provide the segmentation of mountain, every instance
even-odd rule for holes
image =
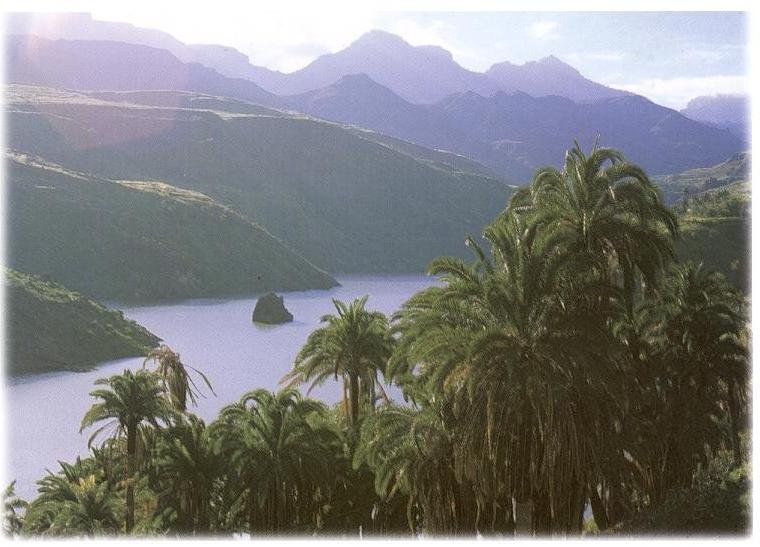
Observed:
[[[430,151],[424,155],[358,130],[289,113],[273,114],[239,113],[241,103],[205,97],[219,109],[229,105],[231,111],[186,108],[198,94],[178,93],[174,102],[183,108],[141,105],[132,102],[152,93],[126,94],[125,101],[105,100],[103,94],[89,95],[13,85],[7,94],[7,146],[14,150],[37,155],[68,169],[111,180],[158,181],[203,194],[231,210],[254,220],[322,270],[345,273],[421,272],[431,259],[442,254],[466,254],[462,233],[479,234],[482,226],[506,205],[511,190],[501,179],[465,170],[468,162],[445,162],[453,156]],[[160,92],[161,101],[167,102],[166,92]]]
[[[601,145],[618,148],[624,151],[628,159],[642,166],[651,174],[670,173],[693,167],[712,165],[743,148],[742,143],[727,131],[718,129],[690,120],[677,112],[654,103],[640,96],[632,95],[606,99],[591,103],[578,103],[558,96],[532,97],[523,93],[499,93],[487,99],[472,93],[458,94],[435,105],[456,128],[469,134],[475,139],[491,143],[491,159],[475,157],[500,172],[521,178],[530,177],[535,169],[547,165],[561,165],[565,150],[574,138],[588,148],[599,135]]]
[[[336,82],[322,89],[308,92],[288,98],[292,107],[301,111],[326,119],[371,129],[387,135],[396,136],[420,145],[440,149],[453,150],[466,155],[477,156],[477,146],[468,146],[468,135],[458,130],[443,117],[433,110],[423,105],[414,104],[398,96],[392,91],[374,81],[366,74],[357,74],[343,77]]]
[[[623,149],[629,158],[654,174],[676,172],[692,167],[713,165],[744,147],[741,141],[727,131],[688,119],[675,111],[658,105],[640,96],[626,95],[580,103],[558,96],[534,97],[521,92],[499,92],[492,97],[484,97],[473,92],[454,94],[432,105],[414,105],[364,75],[347,76],[324,89],[290,97],[292,107],[323,118],[365,127],[428,147],[449,150],[472,158],[514,182],[527,182],[538,167],[561,164],[568,145],[576,138],[585,146],[590,146],[599,134],[601,145]]]
[[[160,30],[141,28],[127,23],[95,20],[90,13],[30,13],[19,12],[5,14],[5,35],[33,35],[50,40],[111,41],[142,45],[165,50],[184,63],[198,63],[215,70],[226,77],[248,79],[262,72],[271,72],[264,68],[251,65],[247,56],[232,47],[214,44],[186,44],[167,33]]]
[[[8,210],[8,262],[11,267],[57,280],[70,288],[100,299],[138,302],[197,297],[210,297],[275,290],[296,290],[328,288],[338,284],[329,275],[317,269],[253,222],[202,194],[178,188],[153,180],[112,180],[69,169],[28,153],[10,152],[6,158],[6,191]]]
[[[363,35],[346,48],[338,52],[320,56],[304,68],[280,77],[256,80],[262,87],[280,95],[297,94],[327,86],[347,75],[363,73],[408,101],[415,103],[427,103],[434,102],[452,93],[464,90],[473,90],[483,94],[493,94],[499,87],[482,74],[467,70],[456,63],[449,52],[437,46],[412,46],[396,35],[375,29]]]
[[[248,80],[229,78],[201,65],[182,62],[165,50],[120,42],[52,41],[30,36],[15,36],[8,38],[8,81],[73,89],[114,91],[133,90],[182,90],[199,92],[216,98],[192,98],[209,103],[231,97],[249,106],[253,102],[268,108],[294,108],[322,118],[363,127],[430,148],[445,150],[472,158],[514,182],[528,181],[537,167],[560,164],[568,144],[575,138],[588,147],[599,134],[604,145],[619,147],[653,174],[671,173],[690,168],[712,165],[746,146],[732,133],[692,120],[634,94],[580,103],[558,96],[534,97],[521,92],[498,92],[488,98],[472,91],[451,95],[433,104],[423,105],[408,101],[367,74],[343,76],[321,89],[281,99]],[[420,64],[418,49],[387,33],[369,33],[346,51],[375,50],[381,43],[398,50],[396,57]],[[411,71],[413,78],[427,78],[425,70]],[[164,94],[164,98],[188,99],[183,95]]]
[[[690,100],[685,109],[681,110],[682,114],[694,120],[708,123],[720,128],[724,128],[729,130],[740,139],[749,142],[749,132],[751,123],[749,101],[749,97],[745,95],[720,95],[702,96]]]
[[[539,60],[527,62],[521,65],[514,64],[507,61],[495,64],[484,74],[497,83],[501,90],[509,92],[522,92],[535,97],[551,95],[556,95],[568,98],[577,102],[586,101],[595,101],[608,98],[625,96],[631,94],[624,91],[613,89],[585,78],[579,71],[554,56],[550,56]]]
[[[125,23],[94,20],[88,13],[10,13],[6,18],[5,33],[13,35],[34,35],[51,40],[112,41],[148,46],[168,51],[183,63],[198,63],[227,77],[250,80],[274,94],[293,95],[326,87],[349,75],[363,73],[408,101],[415,103],[429,103],[438,101],[450,94],[471,91],[489,97],[499,90],[510,92],[521,91],[535,96],[560,95],[579,101],[589,101],[624,95],[626,92],[609,88],[585,78],[574,68],[553,56],[519,65],[507,61],[495,64],[485,73],[467,70],[454,61],[451,53],[437,46],[412,46],[397,35],[378,30],[371,31],[363,35],[342,51],[323,55],[302,69],[291,73],[284,73],[252,64],[246,55],[232,47],[214,44],[186,44],[162,31],[141,28]]]
[[[183,63],[166,50],[140,45],[111,41],[48,40],[31,35],[15,35],[6,37],[6,80],[11,83],[30,84],[62,88],[85,90],[184,90],[232,97],[264,105],[277,107],[285,105],[282,100],[248,80],[225,77],[214,70],[195,63]]]
[[[739,183],[746,183],[750,180],[751,172],[751,154],[747,152],[739,152],[719,164],[703,168],[692,169],[676,174],[654,177],[654,181],[661,189],[664,202],[668,204],[672,204],[686,197],[687,199],[703,192]]]
[[[87,370],[104,361],[145,355],[160,342],[158,338],[136,323],[126,318],[120,311],[109,309],[103,305],[51,281],[3,267],[2,277],[6,296],[5,305],[8,333],[7,338],[7,370],[11,376],[61,370]]]

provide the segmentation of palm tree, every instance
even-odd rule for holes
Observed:
[[[603,445],[618,412],[616,406],[626,398],[620,385],[621,369],[609,360],[612,339],[606,332],[602,305],[613,299],[614,289],[600,281],[574,277],[564,271],[564,255],[538,233],[537,226],[508,210],[483,231],[491,246],[491,260],[472,239],[467,240],[477,259],[471,266],[459,259],[444,258],[434,261],[429,272],[441,276],[444,285],[429,288],[410,298],[395,317],[395,328],[401,335],[389,372],[393,377],[413,377],[432,398],[453,398],[460,444],[456,460],[459,481],[470,481],[487,500],[504,500],[514,496],[520,506],[531,502],[533,532],[571,532],[579,530],[588,482],[593,481],[600,455],[597,448]]]
[[[563,169],[545,168],[538,171],[530,187],[516,193],[510,203],[510,210],[517,214],[528,215],[542,233],[541,237],[565,257],[566,261],[580,270],[606,278],[621,277],[627,300],[632,306],[637,274],[642,276],[647,286],[656,286],[660,274],[674,256],[673,239],[679,234],[675,215],[661,203],[659,191],[641,168],[628,162],[619,151],[595,146],[587,157],[576,142],[574,147],[567,152]]]
[[[654,504],[663,500],[671,488],[678,486],[688,487],[696,467],[710,460],[705,448],[720,449],[724,436],[719,424],[728,422],[730,431],[728,443],[733,450],[736,465],[741,462],[741,450],[739,444],[740,414],[748,373],[748,351],[742,340],[745,322],[743,299],[722,275],[706,271],[702,266],[689,263],[672,267],[660,297],[651,307],[648,328],[651,339],[648,359],[639,366],[638,381],[644,388],[641,405],[633,416],[639,427],[635,435],[642,441],[631,446],[630,452],[645,470],[644,488]]]
[[[170,507],[174,516],[170,527],[179,531],[195,533],[208,532],[210,524],[210,500],[217,474],[219,463],[211,445],[207,429],[203,420],[191,414],[178,418],[176,422],[166,429],[162,430],[152,454],[152,461],[159,484],[157,489],[161,501],[159,511],[163,512],[162,507]]]
[[[49,533],[53,535],[86,535],[92,537],[96,535],[114,534],[118,533],[122,519],[122,510],[123,502],[109,490],[107,484],[97,481],[95,475],[89,475],[71,486],[72,497],[59,502],[55,510],[55,515],[49,529]]]
[[[76,485],[85,479],[93,476],[98,483],[106,484],[109,489],[115,486],[109,483],[104,474],[100,462],[93,458],[85,458],[77,457],[73,464],[59,461],[60,469],[56,474],[48,470],[46,475],[37,481],[38,489],[38,495],[28,505],[24,526],[24,532],[31,534],[49,534],[58,515],[65,503],[76,503],[77,499]],[[62,533],[59,525],[57,533]]]
[[[23,515],[19,515],[18,511],[24,510],[28,507],[28,503],[16,495],[15,490],[15,480],[8,485],[3,494],[3,531],[10,536],[15,536],[20,532],[23,526]]]
[[[222,459],[228,463],[228,480],[240,486],[248,517],[248,528],[250,532],[282,533],[289,530],[312,530],[316,528],[322,500],[326,498],[333,483],[332,463],[341,448],[339,436],[326,419],[324,405],[313,400],[305,399],[294,389],[286,389],[276,393],[260,390],[247,393],[236,403],[223,408],[218,419],[212,426],[216,449]]]
[[[158,377],[154,374],[144,370],[134,372],[126,370],[120,375],[115,375],[105,379],[98,379],[94,384],[108,387],[91,391],[90,396],[99,399],[88,411],[82,419],[80,431],[95,424],[106,422],[92,434],[89,440],[90,446],[97,436],[109,429],[113,435],[126,435],[126,511],[125,532],[130,533],[134,525],[134,516],[135,502],[134,497],[138,427],[145,422],[157,428],[160,420],[167,421],[171,411],[164,395],[164,391]]]
[[[455,462],[457,442],[451,404],[427,404],[419,409],[396,405],[387,405],[363,422],[361,430],[361,441],[354,457],[355,467],[366,462],[375,475],[375,487],[378,494],[388,503],[396,499],[406,500],[407,522],[410,532],[448,535],[503,532],[511,530],[511,500],[499,509],[497,501],[480,495],[469,481],[463,480],[457,475]]]
[[[320,319],[324,326],[312,332],[297,356],[292,371],[282,379],[289,386],[311,382],[309,391],[331,377],[342,377],[344,384],[344,405],[348,399],[347,412],[351,426],[357,428],[359,420],[359,409],[362,396],[371,404],[375,403],[377,390],[386,398],[382,385],[378,378],[378,372],[384,373],[386,364],[392,352],[393,340],[389,333],[387,319],[381,312],[369,312],[365,307],[368,296],[363,296],[348,304],[332,299],[338,315],[325,315]]]
[[[153,362],[157,364],[156,372],[160,377],[165,390],[174,408],[180,412],[185,412],[187,408],[187,399],[189,398],[193,405],[197,405],[197,399],[202,393],[190,375],[188,369],[197,374],[213,394],[213,389],[208,379],[201,371],[182,363],[179,354],[174,352],[167,345],[163,345],[150,351],[144,362],[144,368],[148,363]]]

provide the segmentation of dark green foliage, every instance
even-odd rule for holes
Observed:
[[[114,435],[88,457],[40,480],[39,495],[15,522],[29,534],[107,534],[121,529],[122,513],[126,532],[183,535],[247,533],[254,535],[460,535],[464,536],[573,535],[610,532],[622,534],[742,534],[749,526],[749,470],[745,440],[749,415],[749,336],[745,297],[720,274],[693,263],[676,263],[674,247],[680,228],[646,174],[616,151],[596,147],[588,156],[577,146],[568,152],[563,170],[543,169],[483,231],[489,250],[467,238],[474,260],[440,257],[429,268],[441,282],[412,296],[389,322],[383,314],[365,309],[366,296],[347,304],[335,300],[336,314],[323,316],[323,325],[309,336],[286,380],[301,384],[343,377],[346,396],[332,411],[289,387],[276,393],[256,389],[224,408],[209,426],[185,410],[195,393],[180,357],[166,347],[155,353],[158,375],[143,370],[98,381],[97,402],[83,419],[83,426],[106,421]],[[379,403],[380,375],[402,387],[407,404]]]
[[[355,428],[359,425],[361,405],[373,408],[380,396],[387,400],[377,373],[385,375],[385,365],[392,353],[394,341],[389,333],[387,319],[382,313],[367,311],[365,306],[368,296],[358,298],[348,304],[333,299],[337,315],[324,315],[320,320],[325,326],[313,331],[297,356],[292,371],[281,380],[289,385],[310,384],[310,390],[329,378],[342,379],[344,396],[343,405],[350,424]]]
[[[222,409],[218,421],[211,426],[214,450],[225,463],[225,473],[231,489],[242,501],[240,517],[250,533],[269,534],[304,533],[319,527],[321,508],[336,480],[331,463],[342,448],[339,435],[326,418],[326,409],[321,403],[301,397],[297,390],[287,389],[275,394],[261,389],[247,393],[239,401]]]
[[[466,164],[451,168],[442,161],[431,164],[428,153],[422,159],[410,148],[402,151],[335,124],[286,114],[276,116],[148,107],[126,103],[104,103],[77,93],[14,86],[9,96],[8,132],[10,148],[39,156],[71,169],[114,180],[162,181],[179,188],[201,192],[218,203],[250,218],[317,266],[331,272],[354,273],[422,272],[430,259],[442,254],[463,253],[462,233],[476,232],[504,206],[512,190],[498,179],[466,171]],[[166,213],[138,214],[141,224],[151,235],[177,226],[193,231],[193,222],[166,219],[168,226],[159,231],[153,223],[160,222]],[[205,288],[224,280],[230,267],[223,262],[198,286]],[[201,239],[206,253],[225,237],[216,235]],[[244,245],[227,241],[224,246],[239,255]],[[140,255],[133,248],[119,257]],[[169,272],[183,271],[170,263]],[[199,221],[196,236],[204,236]],[[183,264],[192,271],[193,262]]]
[[[295,290],[332,287],[338,283],[327,274],[319,270],[247,218],[201,194],[154,182],[107,180],[68,170],[40,159],[21,154],[11,154],[7,169],[8,203],[9,264],[19,270],[52,277],[67,286],[97,298],[126,301],[142,301],[251,293],[270,289]]]
[[[720,189],[702,193],[691,197],[673,207],[679,215],[682,231],[682,239],[678,243],[677,252],[680,259],[686,261],[701,262],[709,269],[722,272],[733,285],[748,293],[750,282],[750,238],[751,224],[749,211],[750,196],[748,183],[737,183]]]
[[[146,355],[160,340],[135,322],[126,319],[120,311],[110,309],[78,293],[73,292],[54,282],[8,269],[3,270],[3,281],[6,287],[6,307],[8,352],[7,359],[7,371],[12,375],[35,373],[57,370],[87,370],[102,362],[119,358]]]
[[[724,452],[712,459],[707,466],[696,473],[690,486],[677,488],[670,491],[662,504],[644,512],[629,522],[625,523],[611,533],[622,535],[668,535],[687,536],[700,535],[717,536],[734,535],[738,536],[749,534],[751,519],[751,479],[749,463],[738,467],[733,464],[731,453]]]

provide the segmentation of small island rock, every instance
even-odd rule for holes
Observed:
[[[284,307],[284,298],[271,292],[259,297],[252,315],[253,322],[268,324],[279,324],[293,321],[293,315]]]

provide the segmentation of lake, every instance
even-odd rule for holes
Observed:
[[[278,389],[278,382],[289,370],[298,351],[308,336],[318,326],[321,315],[335,312],[331,299],[347,300],[369,294],[367,307],[391,314],[412,294],[432,284],[432,278],[419,276],[358,276],[337,278],[342,286],[326,291],[309,291],[284,293],[286,306],[295,317],[292,323],[276,326],[257,326],[250,321],[257,296],[228,299],[204,299],[147,307],[120,307],[128,317],[135,320],[160,337],[181,356],[183,362],[201,370],[208,376],[216,394],[200,399],[194,411],[208,421],[214,418],[221,407],[237,399],[244,393],[255,388]],[[16,491],[24,499],[32,498],[36,491],[34,482],[45,474],[45,469],[58,470],[57,460],[71,461],[79,454],[86,455],[89,432],[78,433],[80,420],[93,401],[88,395],[96,379],[120,373],[124,368],[140,368],[143,359],[135,358],[105,363],[90,372],[58,372],[8,380],[6,386],[8,439],[8,478],[17,480]],[[312,395],[330,403],[338,401],[343,394],[339,384],[331,382],[313,390]]]

